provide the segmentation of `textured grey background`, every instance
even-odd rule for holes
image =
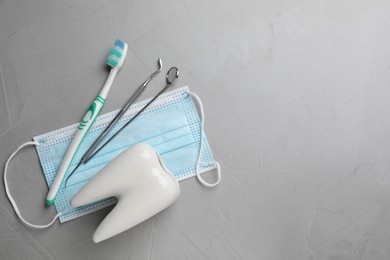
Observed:
[[[132,91],[154,69],[158,56],[163,59],[165,67],[176,66],[182,71],[177,86],[187,85],[203,99],[206,115],[205,128],[215,156],[222,166],[223,180],[217,189],[205,189],[193,178],[181,183],[182,192],[179,199],[172,207],[132,229],[100,244],[93,244],[91,236],[109,208],[64,224],[57,223],[48,230],[31,230],[20,224],[2,190],[0,194],[0,259],[273,259],[390,259],[390,101],[390,2],[385,0],[290,0],[201,1],[180,0],[158,1],[60,0],[46,1],[0,0],[0,160],[2,165],[16,147],[35,136],[77,122],[99,91],[107,75],[104,65],[105,55],[115,39],[120,38],[129,43],[130,51],[124,68],[117,79],[104,109],[107,112],[121,107]],[[16,158],[10,169],[11,190],[27,219],[35,223],[46,223],[55,213],[53,208],[45,209],[43,203],[47,191],[35,150],[29,147]],[[161,88],[164,75],[160,73],[141,98],[149,98]]]

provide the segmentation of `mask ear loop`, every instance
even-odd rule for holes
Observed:
[[[41,145],[37,142],[34,142],[30,141],[32,142],[27,142],[23,144],[14,151],[10,156],[7,161],[5,165],[4,172],[4,183],[6,194],[13,207],[16,214],[23,224],[31,228],[38,229],[42,229],[47,228],[53,224],[56,220],[57,218],[63,214],[63,212],[59,212],[53,219],[51,222],[45,225],[35,225],[28,222],[22,217],[18,207],[17,206],[15,201],[10,193],[6,177],[7,175],[8,166],[10,162],[17,153],[23,148],[27,146],[33,145],[37,146]]]
[[[202,178],[199,172],[199,166],[203,145],[203,140],[204,120],[204,114],[203,105],[200,98],[194,93],[190,92],[189,94],[191,95],[194,100],[198,103],[200,112],[201,127],[200,132],[200,148],[196,164],[196,175],[198,179],[205,187],[209,187],[209,188],[217,186],[220,183],[221,179],[221,173],[220,164],[216,161],[214,161],[215,165],[216,165],[217,177],[217,181],[214,183],[209,183]]]

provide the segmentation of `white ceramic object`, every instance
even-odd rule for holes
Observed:
[[[126,150],[106,166],[89,181],[75,196],[71,201],[72,206],[77,207],[92,203],[110,197],[118,197],[118,203],[114,208],[102,222],[96,230],[93,236],[93,241],[97,243],[109,238],[129,229],[151,217],[169,206],[179,197],[180,189],[178,182],[174,176],[167,168],[159,155],[149,145],[142,143],[134,146]]]

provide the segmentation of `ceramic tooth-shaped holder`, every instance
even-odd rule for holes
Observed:
[[[110,197],[117,197],[118,203],[97,228],[93,236],[93,241],[97,243],[107,239],[129,229],[142,222],[163,210],[172,204],[179,197],[180,189],[178,182],[174,176],[167,168],[158,153],[146,144],[142,143],[133,146],[122,153],[100,171],[79,191],[71,201],[72,207],[77,207],[85,205]]]

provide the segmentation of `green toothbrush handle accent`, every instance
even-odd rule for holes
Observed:
[[[70,144],[62,162],[59,168],[55,178],[51,186],[48,194],[46,200],[46,205],[50,205],[53,204],[55,198],[59,188],[71,163],[79,147],[88,131],[94,122],[96,118],[101,110],[105,102],[104,98],[98,95],[95,100],[91,105],[81,121],[75,134]]]
[[[91,126],[99,113],[105,102],[105,100],[103,97],[99,96],[97,96],[95,100],[91,105],[81,121],[78,127],[79,130],[83,130],[86,128],[88,131]]]

